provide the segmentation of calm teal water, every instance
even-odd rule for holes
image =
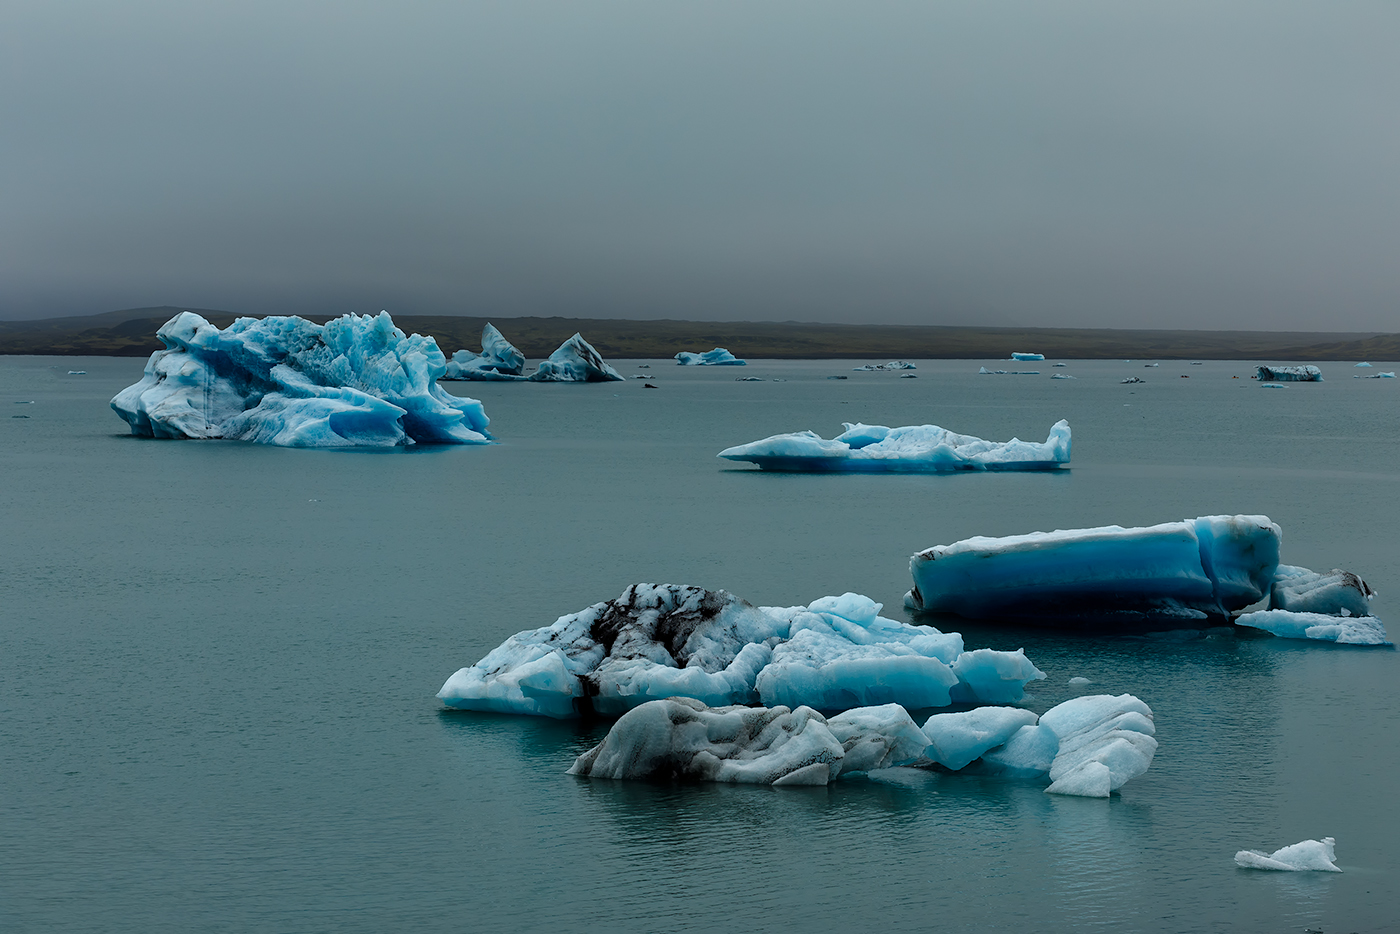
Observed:
[[[745,369],[691,370],[652,360],[657,387],[445,384],[483,399],[502,443],[494,446],[352,454],[129,438],[106,400],[140,375],[141,360],[0,357],[0,926],[7,931],[1091,931],[1385,931],[1400,921],[1398,654],[1215,633],[1103,638],[959,625],[971,646],[1024,647],[1050,679],[1033,686],[1036,711],[1074,695],[1069,677],[1090,677],[1093,692],[1135,692],[1155,709],[1161,747],[1152,769],[1109,802],[1046,796],[1037,784],[942,773],[902,786],[853,781],[822,789],[669,787],[576,780],[562,773],[602,728],[443,711],[432,696],[445,678],[513,633],[618,594],[635,580],[693,583],[784,606],[851,589],[872,596],[898,617],[912,551],[972,535],[1158,521],[1218,512],[1266,513],[1283,526],[1286,562],[1357,570],[1381,592],[1374,609],[1400,637],[1400,384],[1352,378],[1349,364],[1324,364],[1328,383],[1262,391],[1245,364],[1072,363],[1077,380],[975,376],[980,361],[921,362],[917,379],[849,372],[850,362],[760,362]],[[937,424],[990,438],[1042,438],[1061,416],[1075,431],[1073,470],[1047,475],[795,476],[763,474],[714,459],[718,449],[789,429],[836,433],[842,421]],[[1335,835],[1342,875],[1237,871],[1233,852]],[[738,375],[783,376],[787,382],[736,383]]]

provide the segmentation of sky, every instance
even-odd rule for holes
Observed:
[[[0,318],[25,319],[167,304],[269,314],[395,313],[1072,327],[1400,331],[1400,3],[1274,0],[864,2],[809,0],[467,0],[416,2],[6,0],[0,7]]]

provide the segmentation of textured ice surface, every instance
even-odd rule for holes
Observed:
[[[649,700],[685,695],[715,706],[756,703],[833,710],[894,703],[911,708],[948,706],[953,700],[1000,703],[1021,698],[1025,682],[1045,676],[1019,652],[964,651],[962,636],[880,617],[881,605],[858,594],[824,597],[804,607],[754,607],[728,593],[687,586],[636,584],[615,599],[560,618],[551,626],[515,634],[474,665],[449,676],[438,695],[450,707],[566,718],[593,713],[614,717]]]
[[[929,743],[927,757],[951,770],[960,770],[993,748],[1006,744],[1021,728],[1036,725],[1039,718],[1031,711],[1018,708],[989,706],[959,713],[935,714],[926,721],[922,729]]]
[[[1012,352],[1011,359],[1019,361],[1042,361],[1046,359],[1043,354],[1031,352]]]
[[[679,352],[674,357],[680,365],[697,365],[704,366],[719,365],[740,366],[747,365],[745,360],[737,358],[726,349],[717,347],[705,353]]]
[[[1270,854],[1249,850],[1236,852],[1235,861],[1240,868],[1286,871],[1319,871],[1338,872],[1342,871],[1335,865],[1335,838],[1325,837],[1321,840],[1306,840],[1280,849]]]
[[[928,549],[910,558],[914,585],[904,601],[912,609],[951,613],[973,618],[1026,614],[1053,616],[1170,616],[1200,618],[1241,609],[1268,594],[1278,560],[1281,530],[1265,516],[1211,516],[1141,528],[1104,527],[993,538],[979,537]]]
[[[447,364],[432,337],[404,336],[386,312],[374,317],[347,315],[320,326],[298,317],[239,318],[222,331],[197,314],[182,311],[163,325],[157,335],[167,347],[151,355],[142,380],[114,396],[110,406],[130,425],[132,434],[160,438],[223,438],[297,447],[391,446],[418,443],[488,443],[487,418],[479,401],[450,395],[436,385]]]
[[[811,472],[932,472],[962,470],[1037,470],[1057,468],[1071,459],[1071,433],[1067,421],[1056,422],[1044,443],[1019,441],[995,442],[955,433],[934,425],[908,426],[896,428],[845,422],[846,432],[829,441],[810,431],[782,434],[724,450],[718,456],[729,460],[753,462],[763,469]]]
[[[490,322],[482,329],[482,352],[477,354],[465,349],[458,350],[447,363],[444,379],[457,380],[503,381],[525,379],[522,373],[525,357]]]
[[[1369,601],[1375,594],[1366,582],[1353,573],[1339,569],[1321,573],[1297,566],[1279,565],[1271,585],[1269,609],[1274,609],[1335,615],[1369,616]]]
[[[1258,379],[1278,382],[1299,381],[1322,381],[1321,370],[1315,365],[1297,366],[1261,366],[1256,367]]]
[[[1373,616],[1344,616],[1280,610],[1265,610],[1241,615],[1234,621],[1239,625],[1268,631],[1279,637],[1334,642],[1340,644],[1387,646],[1391,644],[1381,621]]]
[[[889,362],[878,364],[869,364],[853,368],[854,371],[882,371],[909,370],[918,368],[914,363],[905,361],[889,361]]]
[[[990,749],[981,756],[982,767],[988,771],[1019,777],[1031,777],[1048,775],[1059,749],[1059,740],[1057,734],[1047,726],[1027,725],[1019,728],[1003,745]]]
[[[927,753],[928,739],[903,706],[896,704],[855,708],[827,719],[827,726],[842,745],[843,753],[840,774],[907,766],[925,766],[930,762]]]
[[[1090,797],[1106,797],[1125,783],[1147,771],[1157,748],[1152,710],[1144,703],[1129,693],[1117,696],[1099,695],[1071,699],[1053,708],[1040,717],[1039,725],[1050,729],[1057,735],[1059,746],[1049,772],[1052,783],[1046,791],[1050,793]]]
[[[616,370],[605,362],[599,352],[577,332],[546,359],[528,379],[539,382],[598,382],[624,379]]]

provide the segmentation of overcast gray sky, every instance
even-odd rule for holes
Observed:
[[[0,318],[29,318],[165,304],[275,313],[390,312],[1066,326],[1400,330],[1400,3],[1269,0],[874,2],[803,0],[504,0],[500,2],[75,2],[8,0],[0,6]]]

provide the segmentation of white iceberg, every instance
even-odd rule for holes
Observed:
[[[889,361],[889,362],[878,364],[869,364],[853,368],[854,371],[882,371],[911,370],[917,368],[915,364],[907,361]]]
[[[1320,369],[1315,365],[1295,366],[1271,366],[1259,365],[1257,369],[1257,379],[1275,382],[1302,381],[1323,381]]]
[[[525,379],[522,373],[525,357],[492,324],[487,323],[483,329],[481,340],[482,352],[477,354],[465,349],[458,350],[448,361],[443,379],[454,380],[501,381]]]
[[[607,364],[597,350],[584,339],[579,332],[566,341],[546,360],[541,363],[529,380],[539,382],[587,382],[620,381],[624,379],[614,368]]]
[[[1392,644],[1380,620],[1372,616],[1342,616],[1281,610],[1264,610],[1240,615],[1234,620],[1237,625],[1264,630],[1282,638],[1314,640],[1353,645],[1388,646]]]
[[[1061,380],[1070,379],[1076,379],[1076,377],[1072,375],[1066,374],[1052,374],[1051,379]]]
[[[736,357],[726,349],[718,347],[705,353],[680,352],[674,356],[680,365],[703,366],[741,366],[746,365],[746,361]]]
[[[111,407],[129,424],[133,435],[180,439],[233,439],[296,447],[392,446],[419,443],[488,444],[487,419],[480,401],[452,396],[435,384],[446,372],[445,358],[431,337],[403,335],[386,312],[374,317],[349,314],[320,326],[298,317],[239,318],[223,331],[193,312],[183,312],[168,320],[156,334],[167,347],[150,355],[142,380],[113,397]]]
[[[979,368],[979,375],[1040,375],[1040,371],[1009,371],[1000,369],[996,370],[989,370],[984,366]]]
[[[1336,615],[1369,616],[1369,602],[1374,596],[1374,592],[1366,582],[1353,573],[1339,569],[1321,573],[1297,566],[1279,565],[1276,569],[1270,591],[1269,609]]]
[[[1042,361],[1046,359],[1043,354],[1031,352],[1012,352],[1011,359],[1018,361]]]
[[[1352,378],[1377,379],[1392,379],[1396,378],[1396,374],[1393,370],[1364,376],[1356,375]]]
[[[905,605],[915,610],[951,613],[974,619],[1023,614],[1045,618],[1165,616],[1197,619],[1224,615],[1262,599],[1269,592],[1277,566],[1281,531],[1266,516],[1210,516],[1140,528],[1104,527],[1002,537],[977,537],[924,550],[910,558],[914,586],[905,597]]]
[[[1040,717],[1039,726],[1052,730],[1058,738],[1058,749],[1049,771],[1051,783],[1046,793],[1091,797],[1107,797],[1128,781],[1148,771],[1158,745],[1154,737],[1155,725],[1151,708],[1130,693],[1117,696],[1099,695],[1075,698],[1056,706]]]
[[[756,463],[761,469],[808,472],[937,472],[961,470],[1052,470],[1071,460],[1071,430],[1066,420],[1058,421],[1044,443],[1019,441],[996,442],[955,433],[935,425],[906,426],[897,428],[844,422],[845,432],[828,441],[811,431],[782,434],[720,451],[718,458]]]
[[[1325,837],[1321,840],[1307,840],[1279,849],[1271,854],[1250,850],[1238,851],[1233,859],[1240,868],[1282,871],[1317,871],[1342,872],[1335,864],[1335,838]]]
[[[955,700],[990,702],[1021,698],[1025,682],[1045,676],[1019,652],[964,651],[961,635],[879,617],[881,605],[855,593],[822,598],[805,607],[755,607],[725,592],[680,585],[635,584],[617,598],[560,618],[552,626],[516,633],[474,665],[457,670],[437,694],[449,707],[565,718],[590,715],[617,716],[647,701],[685,695],[714,707],[754,703],[835,710],[889,703],[915,708],[947,706]]]

